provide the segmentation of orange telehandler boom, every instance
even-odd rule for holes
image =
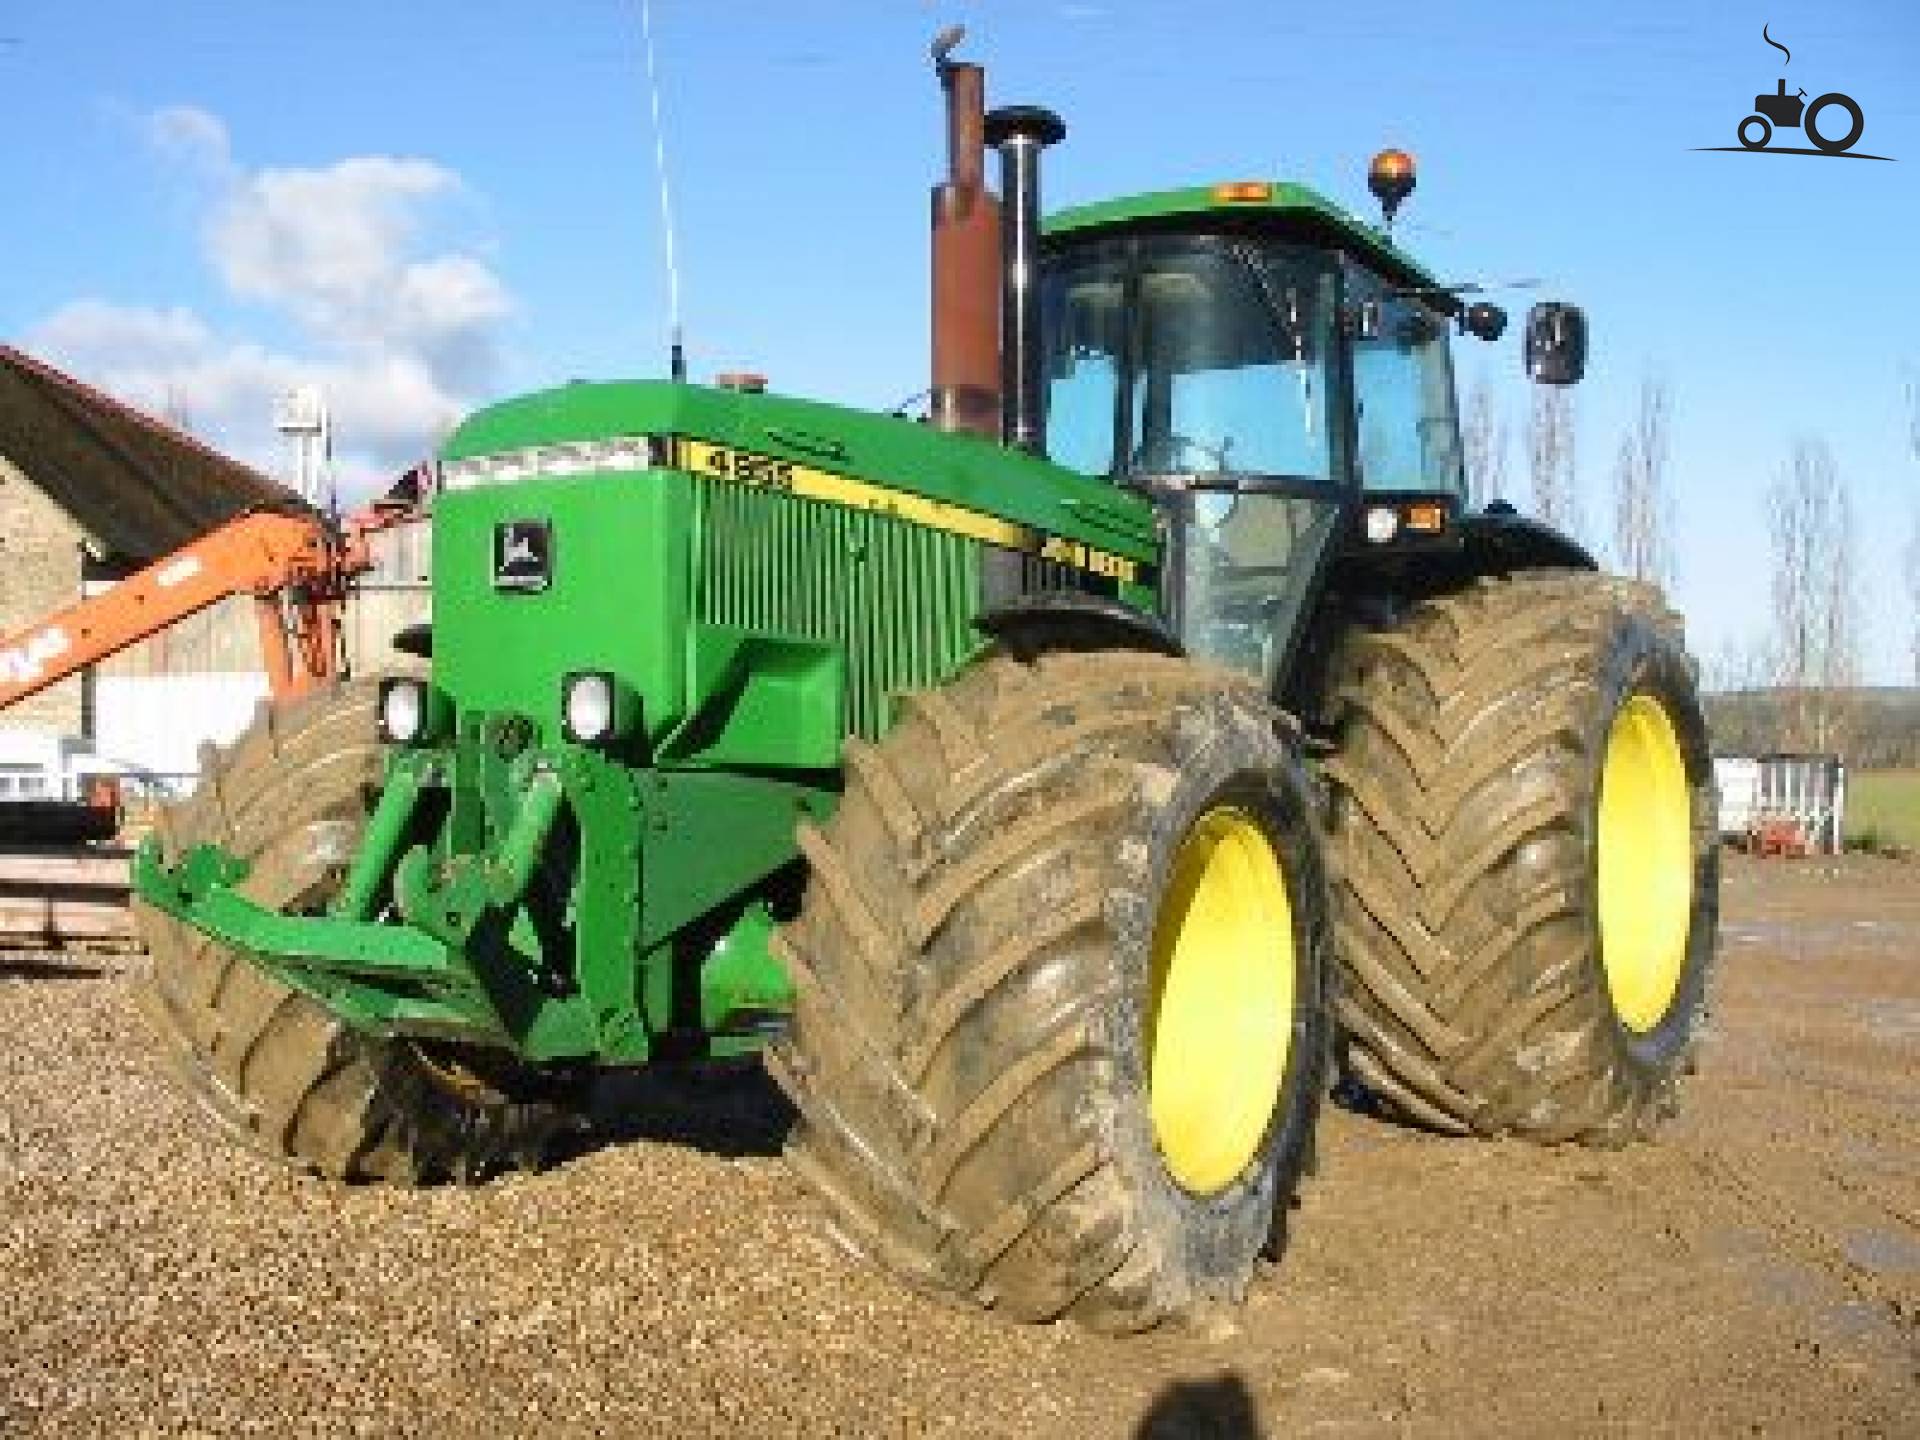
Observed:
[[[273,700],[281,702],[339,674],[342,609],[349,580],[371,567],[361,528],[352,526],[341,536],[317,517],[257,511],[242,515],[125,579],[103,594],[82,601],[0,641],[0,710],[232,595],[251,593],[256,603],[263,660]]]

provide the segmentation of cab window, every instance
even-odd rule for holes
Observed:
[[[1050,266],[1042,286],[1043,330],[1048,349],[1046,368],[1046,448],[1050,460],[1090,476],[1116,473],[1115,438],[1122,353],[1126,340],[1124,258],[1117,253],[1089,255]]]
[[[1373,491],[1464,493],[1464,484],[1445,316],[1411,298],[1393,295],[1375,277],[1364,277],[1355,287],[1353,358],[1357,465],[1363,486]]]

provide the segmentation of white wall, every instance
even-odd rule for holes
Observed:
[[[1748,758],[1717,757],[1714,761],[1715,778],[1719,793],[1719,827],[1722,835],[1744,835],[1754,818],[1759,797],[1760,766],[1758,761]]]
[[[1756,758],[1720,756],[1714,760],[1715,780],[1720,794],[1719,821],[1722,836],[1739,835],[1763,821],[1788,820],[1799,826],[1809,845],[1818,852],[1839,853],[1843,847],[1847,770],[1835,757],[1824,755],[1775,755]]]
[[[140,774],[190,778],[198,773],[197,751],[202,743],[229,744],[251,724],[257,703],[268,693],[264,674],[249,672],[123,676],[102,675],[97,682],[95,755],[104,767]]]

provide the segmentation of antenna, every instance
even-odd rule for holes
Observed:
[[[649,90],[656,171],[660,194],[660,208],[668,286],[670,322],[670,374],[677,383],[687,379],[674,225],[661,112],[661,100],[651,18],[651,0],[640,0],[647,81]]]

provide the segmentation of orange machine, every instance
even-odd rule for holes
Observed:
[[[349,579],[371,567],[363,535],[382,520],[338,534],[317,517],[256,510],[238,517],[114,586],[0,641],[0,709],[21,700],[229,596],[251,592],[257,605],[263,659],[273,700],[281,702],[339,674],[342,608]]]
[[[388,503],[359,512],[339,530],[316,515],[258,511],[243,514],[95,596],[0,640],[0,710],[232,595],[252,594],[257,610],[264,666],[273,700],[280,703],[342,673],[341,624],[351,579],[372,567],[365,537],[420,513],[413,506]],[[99,870],[109,852],[55,848],[99,844],[123,832],[120,784],[114,776],[94,775],[79,797],[13,800],[0,805],[0,946],[56,947],[74,941],[122,941],[127,934],[123,873]]]

